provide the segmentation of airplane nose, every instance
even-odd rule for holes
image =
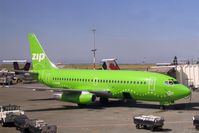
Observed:
[[[183,89],[183,93],[184,97],[189,96],[191,94],[191,90],[189,88],[185,87]]]
[[[176,96],[175,94],[176,98],[175,96],[176,101],[178,99],[184,98],[190,95],[191,94],[191,90],[187,87],[181,84],[178,86],[178,90],[176,87],[176,93],[175,91]]]

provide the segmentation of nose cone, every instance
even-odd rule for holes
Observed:
[[[191,94],[191,90],[187,87],[183,85],[182,84],[181,93],[180,91],[181,98],[183,98],[189,96]]]

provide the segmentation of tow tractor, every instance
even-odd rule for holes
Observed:
[[[23,115],[24,113],[25,112],[20,109],[20,106],[14,105],[8,105],[4,106],[0,106],[0,121],[2,126],[8,126],[6,125],[11,124],[13,125],[14,123],[14,118],[19,115]]]

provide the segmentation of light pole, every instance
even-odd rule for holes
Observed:
[[[91,50],[93,53],[93,68],[95,71],[96,67],[96,64],[95,66],[96,60],[96,53],[97,49],[95,47],[95,35],[96,29],[92,29],[93,35],[94,36],[93,43],[94,46],[92,50]]]

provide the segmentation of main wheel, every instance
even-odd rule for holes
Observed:
[[[159,125],[158,130],[162,130],[162,126],[160,126]]]
[[[196,129],[199,130],[199,126],[195,126]]]
[[[160,108],[161,110],[165,110],[165,105],[161,105]]]
[[[153,126],[149,128],[151,129],[149,130],[154,131],[155,128]]]
[[[3,119],[1,124],[3,128],[4,127],[6,126],[6,123],[3,122]]]
[[[108,102],[108,98],[100,97],[100,104],[107,104]]]
[[[136,124],[136,128],[139,129],[143,128],[142,127],[142,125],[138,124]]]

